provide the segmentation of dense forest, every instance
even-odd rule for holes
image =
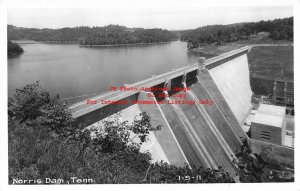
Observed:
[[[15,95],[9,98],[8,105],[8,130],[9,184],[47,184],[46,178],[53,180],[51,183],[58,179],[64,180],[63,184],[72,183],[69,177],[86,178],[92,179],[91,183],[95,184],[108,183],[220,183],[230,183],[235,182],[232,176],[221,167],[214,169],[179,167],[162,162],[156,163],[151,163],[151,153],[140,152],[140,144],[148,141],[149,131],[159,131],[163,126],[152,127],[151,118],[145,113],[136,116],[133,122],[122,122],[116,117],[113,121],[105,122],[100,131],[97,127],[86,129],[83,124],[79,127],[75,124],[70,112],[58,96],[53,97],[36,82],[28,85],[21,89],[17,89]],[[240,182],[272,182],[293,181],[293,177],[287,177],[277,176],[276,172],[270,170],[268,162],[268,154],[256,155],[251,153],[247,145],[247,140],[236,155],[238,160],[232,160],[239,178]],[[132,136],[136,136],[140,142],[132,142]],[[27,180],[42,180],[39,182],[23,182]],[[197,179],[187,178],[199,176]]]
[[[46,41],[78,41],[79,38],[85,35],[90,31],[94,29],[93,28],[85,27],[65,28],[57,29],[43,29],[29,28],[17,27],[12,25],[8,25],[7,30],[8,39],[11,40],[25,40]]]
[[[109,25],[102,27],[90,27],[82,26],[70,28],[50,29],[23,28],[10,25],[7,26],[9,40],[32,40],[39,41],[62,42],[78,42],[82,45],[116,45],[125,44],[148,43],[168,42],[176,39],[180,36],[181,40],[189,42],[189,48],[193,48],[205,44],[211,44],[220,45],[241,40],[249,40],[252,35],[255,35],[260,32],[266,32],[270,34],[269,38],[275,41],[278,40],[284,40],[293,41],[293,17],[288,18],[277,19],[270,21],[265,21],[246,23],[241,23],[226,25],[210,25],[201,27],[193,30],[175,31],[171,32],[166,30],[158,29],[129,28],[117,25]]]
[[[126,44],[143,43],[147,43],[168,42],[172,40],[177,39],[176,35],[169,31],[161,29],[154,29],[132,28],[128,28],[123,26],[115,25],[110,25],[102,27],[83,27],[85,26],[71,28],[51,29],[44,29],[26,28],[16,27],[12,25],[8,25],[8,39],[13,40],[28,40],[43,41],[66,42],[79,42],[83,45],[105,45]]]
[[[121,44],[128,44],[145,43],[149,43],[168,42],[178,38],[177,37],[177,36],[171,32],[167,31],[168,30],[156,29],[141,29],[143,28],[129,29],[124,27],[116,26],[109,26],[105,28],[103,28],[95,33],[90,34],[84,38],[80,39],[80,44],[87,45],[98,45]]]
[[[210,44],[221,45],[228,43],[233,42],[240,40],[245,40],[250,39],[250,35],[255,35],[260,32],[266,32],[270,33],[269,38],[275,41],[278,40],[284,40],[293,41],[293,17],[289,17],[291,18],[277,19],[270,21],[265,21],[246,23],[242,23],[226,25],[211,25],[205,26],[192,30],[181,31],[181,40],[189,42],[189,48],[193,48],[202,45]]]
[[[9,57],[14,56],[16,56],[22,54],[24,52],[23,48],[19,46],[19,44],[11,42],[12,41],[8,41],[7,48],[7,52]]]

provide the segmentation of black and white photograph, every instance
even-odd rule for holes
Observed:
[[[199,190],[216,186],[228,190],[238,184],[239,190],[247,188],[277,190],[300,190],[296,160],[295,124],[294,87],[297,50],[296,37],[298,1],[260,1],[266,3],[246,3],[225,1],[218,3],[191,0],[180,1],[94,0],[79,1],[61,0],[7,0],[0,1],[1,11],[1,81],[1,163],[1,179],[4,190],[39,189],[89,189],[92,185],[101,187],[95,190],[105,190],[107,186],[119,185],[118,189],[128,185],[147,190],[160,189],[151,185],[165,185],[164,190],[177,189],[192,189]]]

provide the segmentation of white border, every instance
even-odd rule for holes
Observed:
[[[0,0],[0,76],[1,80],[0,99],[0,117],[1,121],[0,132],[0,143],[1,148],[0,153],[1,161],[0,174],[1,172],[0,183],[0,190],[31,190],[62,190],[69,189],[81,191],[85,189],[92,190],[162,190],[241,190],[266,190],[275,191],[300,190],[299,177],[300,168],[296,161],[300,161],[298,145],[299,146],[300,141],[297,126],[299,123],[299,118],[295,117],[296,130],[295,151],[295,183],[266,183],[234,184],[189,184],[145,185],[62,185],[54,186],[50,185],[42,186],[43,185],[24,186],[12,185],[8,186],[8,175],[7,124],[7,58],[6,47],[7,43],[6,39],[7,33],[7,8],[36,8],[79,7],[96,7],[105,4],[113,7],[126,6],[148,6],[154,8],[162,4],[178,6],[193,5],[198,6],[202,4],[216,6],[271,6],[290,5],[294,6],[294,15],[295,41],[294,52],[295,58],[294,62],[295,90],[295,107],[298,108],[299,104],[298,96],[299,92],[299,88],[297,85],[299,80],[298,71],[300,71],[299,60],[300,62],[299,55],[300,51],[298,46],[300,30],[299,25],[300,1],[294,0],[230,0],[232,1],[224,0],[169,0],[111,0],[112,1],[104,0],[6,0]],[[298,116],[298,111],[296,108],[296,116]]]

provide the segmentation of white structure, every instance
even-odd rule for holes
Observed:
[[[251,123],[251,138],[263,141],[274,143],[280,145],[284,145],[285,129],[286,125],[285,120],[285,107],[278,106],[265,104],[261,104],[255,113],[255,115]]]

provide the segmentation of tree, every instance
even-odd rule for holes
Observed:
[[[11,41],[8,41],[7,46],[7,53],[9,57],[14,56],[16,56],[21,54],[25,51],[16,43],[12,43]]]
[[[71,115],[67,110],[64,104],[60,99],[58,95],[51,98],[49,93],[41,87],[39,81],[35,82],[35,83],[27,85],[22,89],[17,89],[15,96],[9,98],[8,106],[8,110],[10,118],[30,126],[35,126],[39,128],[42,128],[47,131],[54,133],[60,133],[66,129],[70,128],[73,121]]]
[[[22,89],[18,89],[15,95],[9,98],[9,133],[9,180],[11,184],[14,179],[32,179],[55,178],[69,179],[70,177],[93,178],[94,183],[138,183],[143,179],[144,174],[150,163],[151,157],[149,153],[143,153],[139,152],[139,144],[132,141],[131,135],[135,135],[143,142],[147,141],[147,136],[150,131],[158,129],[151,126],[150,119],[147,114],[143,113],[136,117],[133,123],[125,122],[120,122],[117,118],[111,122],[107,121],[101,129],[94,128],[81,130],[72,128],[73,119],[70,116],[69,112],[57,96],[52,97],[37,82],[27,85]]]

